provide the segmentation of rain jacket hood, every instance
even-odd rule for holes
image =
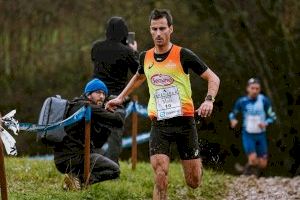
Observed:
[[[106,36],[107,40],[111,40],[119,42],[121,42],[124,44],[126,44],[126,40],[128,35],[128,28],[126,24],[124,19],[120,17],[113,17],[109,19],[107,26],[106,32]]]

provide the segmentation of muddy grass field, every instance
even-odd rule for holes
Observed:
[[[138,163],[137,167],[135,171],[131,171],[131,164],[127,162],[121,162],[121,177],[113,181],[107,181],[93,185],[87,189],[76,192],[66,192],[62,189],[63,175],[58,172],[55,168],[53,161],[39,160],[31,160],[27,158],[6,158],[6,171],[9,189],[9,199],[27,200],[138,200],[151,199],[153,186],[153,175],[150,163]],[[227,186],[232,177],[212,170],[206,170],[204,174],[204,180],[201,188],[194,190],[187,187],[184,181],[183,172],[180,164],[176,162],[170,163],[169,184],[168,192],[170,200],[180,200],[191,199],[202,200],[209,199],[216,200],[225,198],[227,193]]]
[[[9,199],[32,200],[98,200],[138,200],[151,199],[152,195],[153,181],[153,176],[151,167],[149,163],[138,163],[137,168],[133,173],[130,163],[126,162],[121,162],[121,175],[120,179],[112,181],[108,181],[96,184],[84,190],[76,192],[65,192],[62,188],[63,175],[56,170],[53,161],[39,160],[31,160],[27,158],[6,158],[5,160],[9,191]],[[241,176],[233,176],[207,169],[205,169],[202,185],[199,189],[193,190],[187,187],[184,181],[183,172],[180,164],[174,161],[170,166],[168,195],[169,193],[169,200],[262,200],[300,200],[300,177],[289,178],[277,177],[260,178]]]

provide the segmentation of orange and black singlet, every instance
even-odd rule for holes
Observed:
[[[146,75],[149,89],[150,97],[148,104],[148,114],[151,119],[155,117],[159,120],[172,118],[178,116],[194,116],[194,107],[192,99],[192,94],[188,70],[190,68],[200,76],[208,67],[190,50],[173,45],[169,52],[162,54],[154,54],[154,48],[142,53],[140,57],[140,65],[138,73]]]

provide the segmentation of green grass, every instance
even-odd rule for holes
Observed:
[[[90,200],[94,199],[113,200],[122,200],[131,199],[135,200],[144,199],[151,199],[153,186],[153,175],[151,167],[149,163],[138,163],[136,171],[132,171],[129,163],[125,162],[121,162],[121,175],[120,179],[113,181],[108,181],[92,185],[87,189],[77,192],[67,192],[63,191],[62,186],[63,175],[58,172],[55,167],[53,161],[43,161],[31,160],[27,158],[6,158],[6,173],[8,181],[9,199],[52,200]],[[170,167],[168,195],[170,200],[205,199],[222,199],[226,194],[228,182],[233,178],[229,176],[210,170],[205,170],[202,187],[195,190],[189,189],[185,184],[182,170],[180,164],[176,163],[171,163]]]

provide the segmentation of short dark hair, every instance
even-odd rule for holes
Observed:
[[[170,11],[166,9],[155,9],[151,11],[149,18],[149,22],[151,22],[151,20],[155,20],[163,18],[166,18],[168,25],[169,26],[173,25],[173,19]]]

